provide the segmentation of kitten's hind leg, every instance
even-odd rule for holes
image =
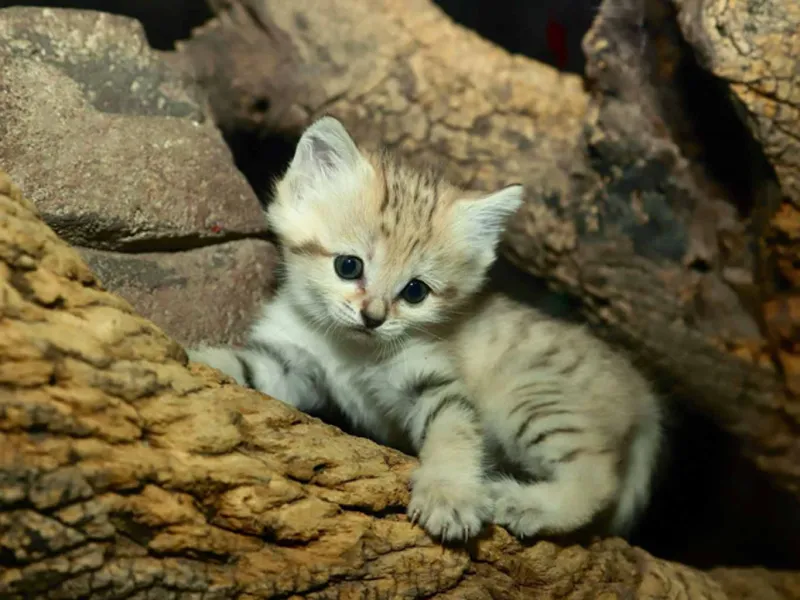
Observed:
[[[484,418],[512,464],[531,479],[525,482],[510,478],[494,481],[489,485],[493,503],[493,520],[521,538],[543,533],[553,535],[571,533],[589,524],[615,501],[620,486],[618,445],[607,430],[598,425],[580,399],[569,398],[558,381],[535,373],[523,385],[516,383],[504,389],[500,385],[489,409],[484,411]]]
[[[598,514],[609,506],[616,496],[619,480],[613,453],[576,450],[562,457],[560,464],[553,465],[551,478],[533,483],[524,483],[510,478],[493,481],[489,485],[494,507],[494,522],[508,528],[515,536],[528,537],[540,534],[561,534],[573,532],[590,523]]]

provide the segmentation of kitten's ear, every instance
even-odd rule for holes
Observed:
[[[327,116],[319,119],[306,129],[299,140],[295,154],[288,171],[304,180],[316,181],[330,179],[340,173],[355,170],[363,159],[355,143],[345,129],[341,122],[332,117]]]
[[[456,227],[465,236],[468,243],[481,257],[487,263],[494,260],[496,248],[505,230],[509,217],[517,211],[523,202],[523,186],[519,184],[514,184],[486,196],[475,199],[460,200],[455,204],[456,216]]]

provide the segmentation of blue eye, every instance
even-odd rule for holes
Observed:
[[[340,278],[347,280],[354,280],[360,278],[363,272],[363,263],[361,259],[355,256],[345,255],[339,255],[334,260],[334,267],[337,274]]]
[[[411,304],[417,304],[423,301],[427,296],[431,289],[423,282],[417,279],[413,279],[405,286],[400,295],[405,301]]]

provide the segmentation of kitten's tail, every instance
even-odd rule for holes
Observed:
[[[651,491],[653,477],[657,460],[662,443],[662,429],[661,418],[657,411],[653,411],[640,425],[629,447],[620,495],[610,526],[611,534],[625,536],[630,533],[641,513],[648,503]]]

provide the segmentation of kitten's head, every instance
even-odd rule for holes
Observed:
[[[336,333],[388,342],[446,320],[458,306],[479,290],[496,255],[497,247],[508,217],[518,209],[522,200],[522,186],[514,185],[488,195],[462,191],[431,173],[408,168],[384,153],[376,155],[362,154],[339,121],[326,116],[305,130],[289,168],[276,187],[276,196],[267,213],[269,222],[285,249],[286,285],[298,307],[322,328]]]

